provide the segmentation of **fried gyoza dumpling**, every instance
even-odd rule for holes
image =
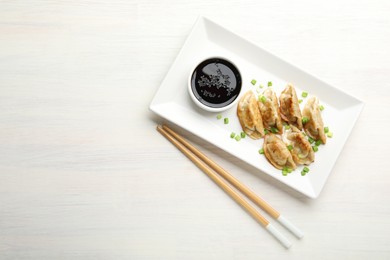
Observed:
[[[291,145],[292,149],[290,150],[293,159],[296,164],[303,164],[308,165],[314,161],[315,157],[314,151],[313,150],[309,142],[302,132],[297,128],[294,126],[290,126],[290,129],[286,130],[285,131],[283,135],[283,140],[287,145]]]
[[[282,119],[290,124],[295,126],[300,130],[302,130],[302,115],[300,110],[299,103],[295,89],[292,84],[288,84],[287,86],[282,92],[279,99],[280,105],[280,114]]]
[[[267,134],[264,138],[263,150],[266,157],[271,164],[278,169],[282,169],[286,167],[293,169],[297,168],[295,164],[291,154],[286,145],[282,140],[275,135],[271,133]]]
[[[282,134],[283,130],[283,127],[279,112],[277,96],[276,95],[272,90],[273,89],[268,89],[263,92],[263,93],[259,98],[258,103],[260,110],[263,122],[264,128],[274,133],[277,133]]]
[[[304,108],[302,113],[304,121],[308,121],[302,125],[307,135],[315,140],[321,140],[324,145],[326,142],[326,138],[324,130],[323,122],[320,109],[319,108],[319,102],[317,97],[311,97],[307,102]]]
[[[237,109],[237,115],[239,119],[241,126],[243,130],[247,135],[253,139],[258,139],[264,136],[264,129],[262,119],[257,103],[255,96],[252,91],[248,91],[243,95],[238,104]]]

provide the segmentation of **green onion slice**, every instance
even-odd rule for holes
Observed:
[[[302,123],[305,124],[309,121],[309,118],[307,117],[303,117],[302,119]]]
[[[271,132],[274,133],[278,133],[279,131],[277,128],[273,127],[271,127]]]
[[[258,99],[260,101],[263,103],[265,103],[267,99],[264,95],[260,95]]]
[[[329,132],[329,127],[324,127],[324,132],[327,133]]]

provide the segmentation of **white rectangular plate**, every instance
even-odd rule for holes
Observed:
[[[180,52],[158,90],[150,106],[152,111],[250,164],[276,179],[311,198],[318,197],[363,107],[363,102],[345,93],[292,65],[204,17],[200,17],[192,30]],[[302,166],[287,176],[283,176],[281,172],[270,165],[264,156],[257,153],[263,144],[263,140],[253,140],[247,137],[238,142],[230,138],[231,132],[239,133],[242,131],[236,114],[236,106],[222,113],[223,118],[229,118],[229,124],[224,124],[223,119],[218,120],[215,113],[206,112],[198,108],[189,97],[187,90],[187,81],[191,71],[200,61],[213,56],[224,57],[234,62],[242,74],[243,86],[242,94],[255,87],[250,83],[253,78],[257,80],[257,86],[261,83],[267,89],[267,81],[272,81],[274,89],[278,97],[288,82],[293,83],[300,98],[302,91],[307,91],[311,95],[317,96],[325,109],[322,113],[324,123],[334,134],[333,138],[329,138],[326,145],[321,145],[317,153],[315,162],[310,165],[310,171],[305,177],[300,174]],[[301,105],[302,110],[305,101]]]

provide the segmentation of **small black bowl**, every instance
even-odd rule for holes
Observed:
[[[230,108],[237,102],[242,86],[242,82],[241,75],[237,67],[230,61],[226,59],[218,57],[213,57],[205,60],[198,64],[194,70],[191,73],[189,77],[188,87],[189,93],[193,101],[200,107],[211,112],[219,112]]]

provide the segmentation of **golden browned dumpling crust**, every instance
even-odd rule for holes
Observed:
[[[283,130],[283,127],[281,119],[279,112],[278,100],[276,95],[274,91],[273,90],[269,88],[269,89],[265,90],[258,100],[258,103],[260,110],[263,122],[264,128],[274,133],[282,134]]]
[[[321,140],[324,145],[326,142],[326,135],[325,135],[323,122],[320,109],[319,108],[319,102],[317,97],[313,96],[307,102],[303,110],[302,116],[308,120],[307,122],[303,124],[303,127],[307,135],[315,140]]]
[[[296,169],[296,164],[295,164],[291,154],[286,145],[282,140],[275,135],[271,133],[272,134],[267,134],[264,138],[264,142],[263,147],[264,153],[267,159],[274,167],[278,169],[282,169],[285,167],[291,168],[292,170]]]
[[[280,114],[282,119],[291,125],[297,126],[296,127],[300,130],[302,130],[302,115],[300,110],[299,103],[295,89],[292,84],[288,84],[287,86],[282,92],[279,98],[280,106]]]
[[[304,135],[299,129],[294,126],[291,126],[290,129],[285,131],[283,135],[283,139],[286,144],[287,145],[291,145],[292,149],[290,150],[293,159],[296,164],[303,164],[308,165],[314,161],[315,159],[315,155],[310,143]]]
[[[237,109],[237,115],[239,119],[241,126],[243,130],[247,135],[253,139],[258,139],[264,136],[264,129],[262,119],[257,103],[255,96],[252,91],[248,91],[243,95],[238,104]]]

